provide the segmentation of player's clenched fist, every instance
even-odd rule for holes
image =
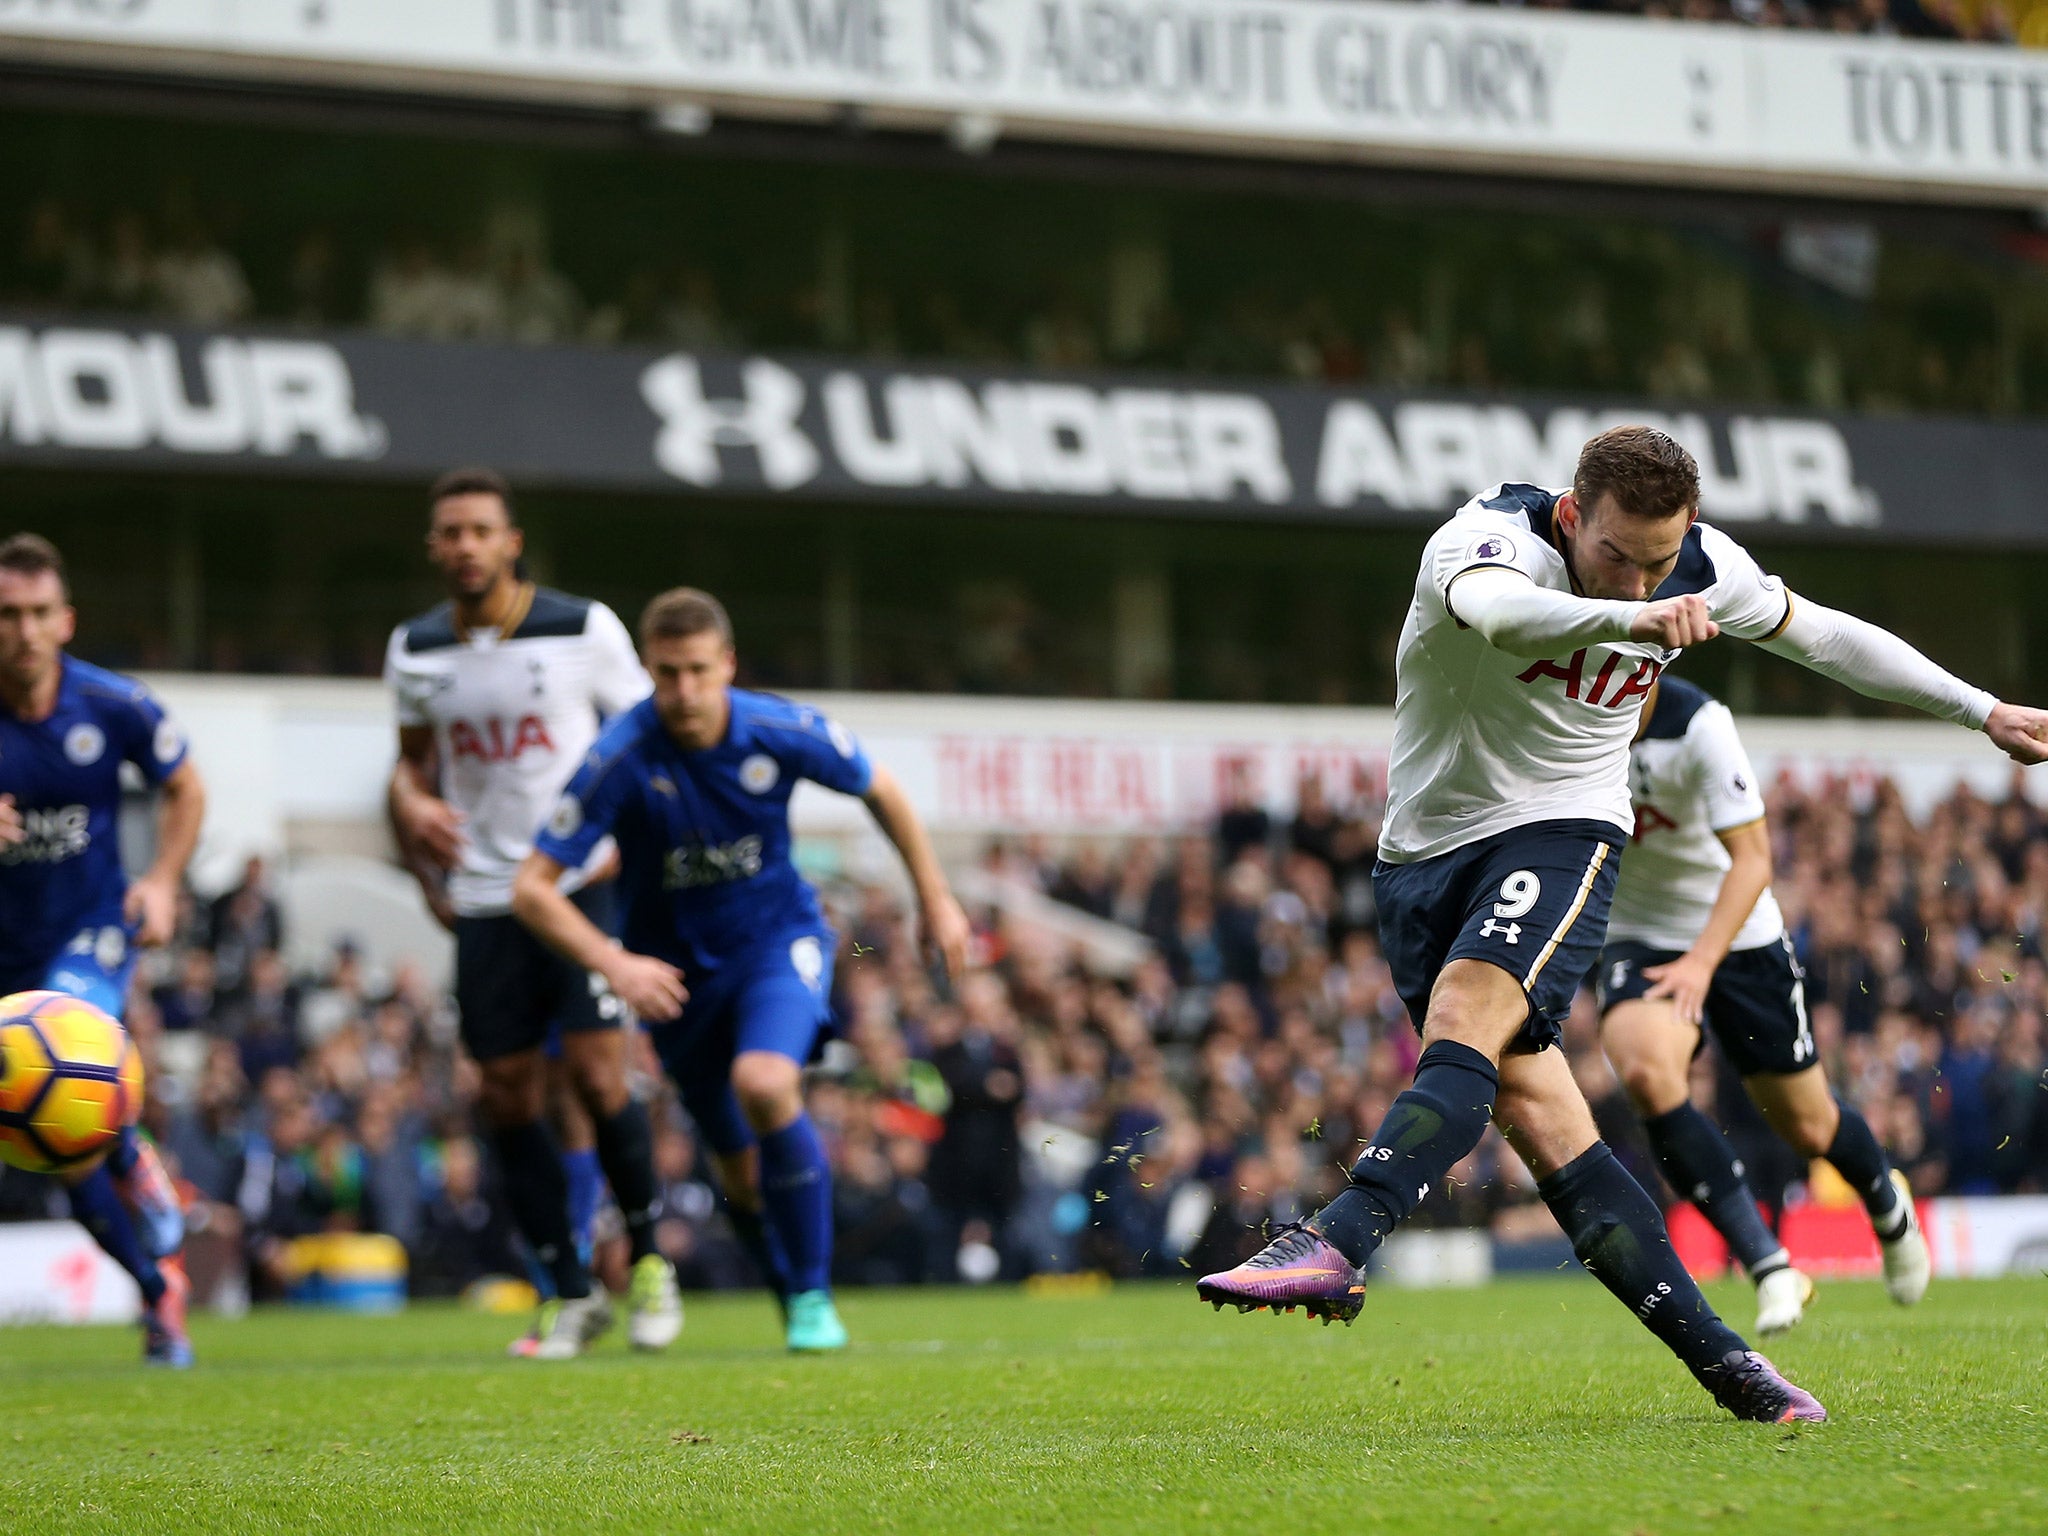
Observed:
[[[2000,702],[1994,706],[1982,729],[1997,746],[2017,762],[2031,766],[2048,760],[2048,711]],[[0,830],[0,841],[4,841],[4,830]]]
[[[0,848],[21,842],[26,834],[22,817],[15,805],[13,795],[0,795]]]
[[[1647,603],[1630,626],[1630,639],[1673,649],[1681,649],[1713,639],[1720,632],[1706,600],[1695,593]]]
[[[681,971],[671,964],[654,957],[619,950],[603,965],[603,975],[612,992],[646,1022],[669,1022],[679,1017],[688,996]]]

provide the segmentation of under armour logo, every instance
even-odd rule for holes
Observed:
[[[1488,918],[1480,931],[1480,937],[1485,938],[1492,937],[1498,934],[1504,936],[1505,942],[1511,945],[1518,943],[1521,926],[1515,922]]]
[[[821,464],[818,449],[796,424],[805,402],[805,386],[795,373],[767,359],[751,359],[741,367],[742,399],[707,400],[697,360],[684,353],[658,360],[641,375],[641,395],[664,422],[653,451],[663,471],[699,487],[717,484],[723,476],[720,448],[750,448],[758,455],[763,479],[771,489],[787,490],[814,478]]]

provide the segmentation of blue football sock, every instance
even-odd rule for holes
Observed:
[[[789,1287],[792,1295],[829,1286],[832,1232],[831,1184],[823,1147],[807,1114],[801,1113],[787,1127],[759,1136],[764,1201],[767,1217],[788,1257]]]
[[[145,1252],[127,1209],[118,1194],[111,1174],[103,1165],[68,1190],[73,1215],[95,1239],[99,1246],[136,1280],[146,1304],[153,1307],[164,1294],[165,1282],[154,1260]]]
[[[594,1148],[564,1150],[562,1159],[568,1187],[568,1212],[572,1239],[579,1255],[586,1265],[590,1264],[594,1243],[594,1225],[602,1200],[605,1182],[598,1154]]]

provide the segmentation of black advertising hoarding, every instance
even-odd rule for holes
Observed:
[[[1438,392],[1353,391],[1140,375],[1057,376],[920,363],[878,364],[800,357],[410,342],[368,336],[189,332],[101,323],[0,322],[0,462],[422,481],[455,462],[490,462],[522,482],[629,491],[1373,524],[1429,524],[1478,489],[1506,478],[1561,485],[1586,435],[1620,421],[1657,421],[1688,442],[1703,464],[1705,514],[1731,527],[1764,524],[1811,538],[2048,546],[2038,487],[2048,478],[2048,423],[1873,417]]]

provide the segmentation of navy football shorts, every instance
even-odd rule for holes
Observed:
[[[548,1045],[558,1034],[620,1028],[627,1012],[596,973],[588,972],[552,950],[510,914],[482,916],[458,916],[455,929],[456,951],[455,992],[463,1044],[475,1061],[487,1061]],[[599,927],[611,932],[615,902],[612,885],[606,883],[574,891],[570,899]]]
[[[1478,959],[1498,966],[1517,978],[1528,995],[1528,1016],[1509,1053],[1532,1053],[1556,1044],[1579,986],[1600,951],[1619,868],[1624,833],[1606,822],[1551,821],[1515,828],[1435,857],[1402,864],[1378,861],[1373,874],[1382,949],[1415,1028],[1421,1031],[1436,978],[1453,959]]]
[[[1813,1066],[1817,1054],[1805,1003],[1803,973],[1788,937],[1728,954],[1716,971],[1705,1000],[1703,1020],[1732,1064],[1745,1077],[1762,1073],[1789,1075]],[[1618,940],[1602,950],[1595,984],[1602,1014],[1620,1003],[1641,998],[1654,983],[1643,971],[1679,958],[1679,952]]]

